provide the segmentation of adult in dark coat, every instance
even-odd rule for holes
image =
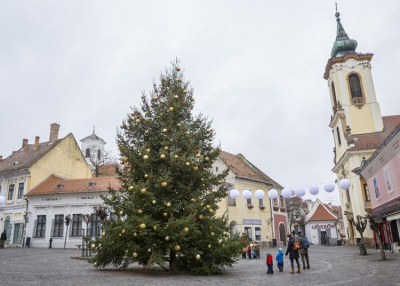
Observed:
[[[285,255],[287,256],[289,253],[289,257],[291,265],[291,269],[290,273],[294,274],[295,273],[294,268],[294,261],[295,259],[298,269],[297,273],[301,273],[301,270],[299,260],[300,255],[298,250],[293,249],[293,245],[295,241],[295,240],[290,233],[286,236],[289,238],[287,250]]]
[[[300,233],[299,231],[298,236],[299,234],[298,241],[300,245],[300,249],[299,251],[300,253],[303,266],[303,269],[310,269],[310,266],[308,252],[308,248],[304,248],[303,245],[303,240],[305,236],[304,235],[301,231]]]
[[[0,248],[4,248],[5,242],[7,240],[7,236],[6,231],[5,229],[1,235],[1,246]]]

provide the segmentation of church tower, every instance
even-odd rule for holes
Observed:
[[[377,134],[382,134],[384,125],[373,82],[370,62],[374,54],[356,52],[357,41],[349,38],[343,27],[339,18],[340,14],[336,11],[337,33],[331,53],[331,57],[328,61],[325,70],[324,77],[328,84],[333,113],[329,125],[332,129],[334,140],[334,167],[332,171],[336,174],[338,181],[344,178],[350,179],[351,187],[348,191],[340,189],[340,199],[345,216],[346,238],[354,244],[360,236],[351,223],[352,218],[356,220],[358,215],[365,216],[369,200],[369,193],[365,182],[360,181],[360,177],[352,171],[360,166],[363,158],[367,158],[375,151],[376,147],[364,143]],[[373,240],[373,235],[368,226],[364,233],[368,241]]]
[[[95,133],[95,129],[93,127],[93,133],[90,135],[80,140],[81,144],[81,149],[86,160],[89,164],[90,166],[90,160],[94,161],[98,161],[102,160],[104,152],[104,147],[106,143],[102,138],[98,137]]]

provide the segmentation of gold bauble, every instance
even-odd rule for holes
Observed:
[[[149,132],[149,130],[145,130],[145,134],[148,134]]]
[[[201,213],[198,217],[201,221],[204,217]]]
[[[165,159],[166,157],[166,155],[165,154],[161,154],[160,157],[161,159]]]
[[[205,161],[209,161],[209,157],[205,157],[205,159],[204,157]]]
[[[164,218],[165,217],[168,217],[168,213],[163,213]]]
[[[201,257],[198,253],[196,256],[196,260],[200,260],[201,258]]]
[[[195,100],[193,96],[189,98],[192,100],[190,101],[194,101]]]
[[[123,236],[121,235],[123,234],[119,233],[119,237]]]
[[[147,226],[143,223],[141,223],[139,227],[141,228],[139,229],[145,229],[146,227]]]
[[[155,101],[159,99],[157,98],[159,97],[155,96],[152,98],[154,102]]]
[[[209,243],[208,248],[211,248],[211,245]]]
[[[175,95],[174,98],[177,99],[180,97],[177,95]]]
[[[182,230],[186,233],[189,233],[189,229],[190,228],[186,227]]]
[[[156,200],[154,200],[153,199],[152,204],[156,204]]]
[[[220,244],[223,242],[221,238],[218,242]]]
[[[150,152],[150,148],[146,148],[146,152]]]
[[[200,206],[203,207],[204,205],[204,203],[201,203]]]
[[[142,188],[141,191],[141,193],[144,193],[142,194],[146,193],[146,189],[144,188]]]
[[[135,112],[133,112],[132,111],[131,116],[134,116],[135,114]]]
[[[144,155],[143,158],[145,160],[147,160],[149,158],[148,155]]]
[[[163,129],[162,130],[163,133],[167,133],[169,131],[165,128]]]
[[[140,208],[138,211],[138,214],[142,214],[143,212]]]
[[[165,146],[164,149],[165,150],[167,151],[169,148],[168,146]]]
[[[139,118],[134,121],[137,123],[137,124],[141,122],[141,120]]]
[[[105,235],[105,232],[102,232],[102,237],[105,237],[106,233]]]
[[[174,111],[174,108],[173,107],[169,107],[169,111],[172,111],[170,112]]]
[[[156,230],[157,230],[157,226],[153,226],[153,229]]]
[[[186,134],[190,134],[190,132],[188,131],[186,131]]]
[[[137,233],[136,232],[132,235],[135,237],[137,237]]]
[[[169,236],[166,236],[165,239],[165,241],[169,241],[170,237],[169,239]]]
[[[174,155],[174,158],[178,158],[178,155]]]
[[[169,202],[167,203],[166,204],[167,207],[171,207],[171,203]]]
[[[207,205],[206,208],[209,209],[210,207],[210,205]]]
[[[213,130],[209,128],[205,131],[207,131],[207,133],[209,133]]]
[[[97,262],[94,262],[93,266],[94,264],[95,268],[97,266]]]
[[[133,186],[129,186],[128,190],[131,191],[135,188]]]
[[[196,201],[196,199],[192,198],[191,201],[193,203],[197,202]]]
[[[91,247],[91,249],[95,249],[96,245],[94,244],[92,244]]]
[[[200,152],[199,154],[198,152],[195,156],[197,157],[195,158],[200,158],[201,156]]]
[[[151,252],[151,249],[149,247],[148,252]]]
[[[214,236],[214,232],[209,233],[212,235],[210,236]]]
[[[185,89],[181,91],[183,92],[181,93],[186,94],[187,92],[187,90]]]
[[[193,170],[197,171],[199,169],[198,166],[194,166],[193,169]]]
[[[98,246],[100,249],[102,246],[101,242]]]
[[[177,126],[180,127],[181,125],[181,123],[178,123]]]
[[[222,180],[218,180],[218,183],[221,184],[225,181]]]
[[[145,174],[144,177],[147,178],[150,176],[147,174]]]
[[[211,213],[215,212],[214,211],[214,210],[210,208],[209,211]]]
[[[188,162],[186,162],[186,166],[190,166],[190,163]]]
[[[128,157],[124,157],[123,160],[125,162],[129,161],[128,160]]]
[[[126,232],[124,228],[122,231],[122,234],[126,234],[124,233]]]
[[[120,125],[120,129],[124,129],[125,126],[124,125]]]
[[[121,210],[119,213],[120,216],[122,216],[124,212]]]
[[[181,249],[182,248],[178,245],[177,244],[174,248],[175,251],[180,251]]]
[[[166,187],[168,185],[167,182],[162,182],[161,186],[162,184],[162,187]]]
[[[176,67],[176,71],[180,72],[178,71],[182,70],[178,67]]]
[[[135,259],[138,255],[135,251],[132,255]]]

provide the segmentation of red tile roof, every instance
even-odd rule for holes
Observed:
[[[365,134],[355,134],[350,137],[352,138],[356,138],[354,143],[355,147],[350,148],[349,150],[356,150],[375,149],[379,147],[382,143],[388,136],[400,123],[400,115],[394,115],[390,116],[384,116],[382,117],[384,128],[382,132],[371,133]]]
[[[342,211],[341,206],[337,206],[326,204],[324,204],[327,209],[328,209],[335,214],[338,218],[342,218]]]
[[[117,175],[116,170],[117,164],[108,164],[101,166],[99,169],[99,177],[116,177]],[[94,173],[92,177],[96,178]]]
[[[32,165],[40,159],[61,142],[65,138],[59,139],[52,143],[48,142],[44,142],[40,143],[36,149],[34,144],[28,144],[26,149],[22,148],[12,154],[8,157],[1,161],[0,162],[0,174],[5,173],[12,172],[31,167]]]
[[[55,194],[79,193],[94,192],[107,192],[110,187],[115,190],[121,189],[120,181],[114,177],[89,178],[77,179],[66,179],[53,175],[51,175],[41,183],[29,191],[28,196]],[[90,183],[94,184],[90,187]]]
[[[312,217],[310,217],[309,221],[326,221],[337,220],[337,218],[335,217],[326,210],[322,204],[319,204]]]
[[[229,167],[231,171],[237,175],[240,178],[262,182],[267,183],[272,183],[275,187],[284,188],[280,184],[273,180],[245,158],[242,154],[234,155],[225,151],[221,151],[219,156],[222,161]]]

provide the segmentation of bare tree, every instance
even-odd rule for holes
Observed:
[[[98,217],[100,218],[102,225],[102,229],[107,223],[108,211],[108,207],[106,206],[96,206],[98,207],[94,207],[94,214]]]
[[[364,240],[363,233],[364,232],[368,222],[367,219],[368,218],[361,217],[359,214],[357,217],[357,221],[354,220],[352,216],[349,220],[354,226],[355,226],[357,231],[359,232],[361,237],[361,241],[359,245],[360,253],[362,255],[367,255],[367,251]]]
[[[301,197],[292,197],[287,199],[286,204],[289,221],[290,229],[291,229],[293,224],[297,224],[302,232],[305,233],[305,225],[307,222],[306,217],[309,210],[308,205]]]
[[[93,173],[95,177],[99,177],[102,173],[102,167],[105,165],[112,164],[116,164],[116,158],[113,156],[111,151],[106,150],[102,150],[93,146],[90,149],[90,153],[88,158],[89,164]]]
[[[66,215],[65,218],[66,231],[65,235],[64,248],[65,250],[66,246],[66,243],[68,231],[68,227],[70,223],[71,217],[71,215]]]

